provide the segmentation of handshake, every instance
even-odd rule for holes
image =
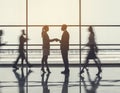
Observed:
[[[59,41],[60,43],[61,40],[57,38],[55,38],[52,40],[58,42]]]

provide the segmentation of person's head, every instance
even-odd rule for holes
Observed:
[[[93,30],[92,26],[89,26],[88,30],[89,32],[93,32]]]
[[[66,23],[65,25],[64,23],[61,28],[62,31],[66,31],[67,27]]]
[[[24,28],[21,32],[22,32],[22,35],[26,35],[25,32]]]
[[[42,29],[42,33],[41,34],[43,38],[44,34],[45,33],[49,31],[49,26],[48,25],[44,25]]]
[[[46,25],[44,26],[43,26],[42,30],[46,32],[49,31],[49,27],[50,26]]]

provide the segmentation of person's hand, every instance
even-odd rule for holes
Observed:
[[[57,41],[61,41],[57,38],[55,38],[54,41],[59,42]]]

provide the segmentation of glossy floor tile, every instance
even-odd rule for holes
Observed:
[[[55,68],[57,67],[52,67],[50,68],[51,72],[49,75],[49,73],[45,73],[43,74],[40,70],[40,68],[35,67],[30,69],[22,68],[24,69],[18,68],[20,69],[16,71],[12,68],[10,67],[6,68],[2,67],[4,68],[0,68],[0,93],[120,93],[120,72],[120,68],[118,67],[104,67],[102,68],[102,72],[99,77],[97,75],[96,77],[97,69],[96,67],[89,67],[89,71],[88,72],[86,71],[80,76],[79,71],[80,73],[80,68],[76,67],[70,67],[70,74],[68,75],[61,74],[61,71],[63,71],[63,68],[61,67]]]

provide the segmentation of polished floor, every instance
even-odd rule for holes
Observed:
[[[24,69],[18,68],[20,69],[16,71],[12,69],[14,68],[9,67],[7,68],[0,68],[0,93],[75,93],[80,93],[80,85],[79,68],[70,68],[70,74],[68,75],[61,74],[61,71],[64,69],[60,67],[56,68],[55,67],[49,68],[51,69],[51,73],[49,74],[47,73],[43,74],[40,70],[40,68],[35,67],[30,69],[22,68]]]
[[[76,67],[70,67],[70,74],[68,75],[61,74],[61,71],[64,69],[61,67],[57,67],[59,68],[53,67],[51,67],[51,72],[53,72],[49,74],[47,73],[43,74],[38,67],[34,67],[30,69],[22,68],[24,69],[18,68],[20,69],[16,71],[12,69],[14,68],[8,67],[4,67],[0,68],[0,93],[120,93],[120,68],[118,67],[103,67],[102,69],[103,71],[98,78],[96,75],[97,71],[97,68],[95,67],[89,67],[89,71],[88,72],[86,71],[80,76],[79,74],[80,68]]]
[[[102,74],[100,76],[96,76],[97,70],[95,67],[93,68],[89,68],[89,72],[85,71],[86,72],[82,74],[81,77],[81,93],[120,93],[120,68],[118,67],[106,67],[102,68],[103,70]]]

